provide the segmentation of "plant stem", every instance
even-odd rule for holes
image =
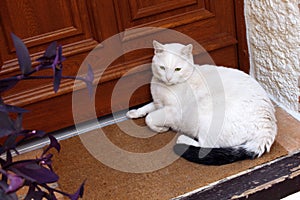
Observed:
[[[50,187],[46,184],[40,184],[40,186],[41,186],[48,190],[48,191],[52,191],[58,193],[59,193],[65,196],[69,196],[70,195],[64,192],[51,187]]]

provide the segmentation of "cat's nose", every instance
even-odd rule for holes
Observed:
[[[172,76],[171,75],[167,75],[166,78],[167,81],[169,82],[172,78]]]

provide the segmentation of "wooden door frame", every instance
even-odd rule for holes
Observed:
[[[247,73],[249,73],[250,69],[249,52],[248,50],[247,37],[247,32],[244,10],[244,0],[234,0],[235,12],[236,30],[238,42],[238,59],[239,69]]]

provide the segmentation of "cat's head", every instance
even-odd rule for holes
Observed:
[[[184,82],[189,79],[189,78],[193,72],[194,68],[194,64],[192,52],[192,45],[190,44],[186,46],[181,44],[176,43],[164,44],[164,45],[156,41],[153,41],[154,50],[155,54],[152,60],[152,71],[154,76],[167,85],[172,85]]]

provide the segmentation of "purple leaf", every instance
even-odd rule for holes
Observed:
[[[45,197],[47,200],[58,200],[55,195],[54,192],[50,192],[49,190],[49,194],[45,194],[44,198]]]
[[[50,146],[49,144],[50,148],[55,148],[59,153],[61,148],[61,147],[59,143],[55,137],[51,135],[48,136],[50,140]]]
[[[12,33],[11,34],[11,35],[16,51],[20,68],[23,75],[25,75],[31,72],[32,68],[31,67],[31,60],[29,52],[27,48],[21,39]]]
[[[56,54],[56,56],[52,64],[53,73],[54,78],[53,82],[54,92],[56,93],[58,90],[60,85],[62,74],[62,66],[60,61],[61,55],[60,56],[61,50],[61,46],[59,46],[58,50],[58,54]]]
[[[35,182],[39,184],[45,184],[50,183],[57,182],[59,177],[52,171],[49,169],[42,166],[37,163],[37,160],[25,160],[17,162],[16,162],[12,164],[8,167],[8,170],[10,170],[20,177],[22,177],[31,182]]]
[[[32,133],[33,135],[34,133],[35,137],[44,137],[47,133],[41,130],[33,130]]]
[[[45,136],[46,134],[46,132],[39,130],[24,130],[17,132],[18,136],[23,136],[23,139],[19,140],[17,143],[17,145],[20,145],[29,140],[35,138],[40,138]]]
[[[45,194],[46,193],[40,190],[35,190],[35,188],[32,184],[29,188],[29,191],[28,191],[26,196],[24,200],[33,200],[31,199],[37,200],[41,200],[44,196]]]
[[[13,131],[13,134],[11,134],[6,138],[4,143],[3,146],[6,151],[9,150],[14,150],[16,147],[16,142],[17,136]]]
[[[80,198],[82,198],[84,191],[84,186],[85,182],[83,182],[77,191],[73,194],[69,195],[69,198],[72,200],[76,200]]]
[[[16,85],[19,81],[19,79],[13,79],[9,80],[0,80],[0,93],[1,93],[10,89]]]
[[[0,102],[0,110],[1,112],[5,112],[9,113],[7,112],[16,113],[25,113],[30,111],[27,110],[16,106],[8,105],[3,103],[2,105]]]
[[[51,67],[54,60],[56,56],[57,48],[57,42],[52,42],[47,48],[43,56],[37,59],[37,61],[41,63],[41,65],[37,66],[37,71],[43,69],[49,68]]]
[[[23,114],[22,113],[18,113],[17,117],[14,123],[14,127],[17,132],[21,131],[22,129]]]
[[[63,46],[59,45],[58,50],[58,58],[61,63],[62,61],[62,47]]]
[[[61,147],[59,143],[55,137],[51,135],[48,135],[49,139],[50,139],[50,143],[46,149],[44,150],[42,155],[43,155],[48,152],[51,148],[55,148],[59,153],[61,148]]]
[[[57,46],[57,42],[55,41],[51,43],[47,48],[44,54],[44,57],[48,59],[55,58],[56,54]]]
[[[40,163],[42,165],[47,165],[45,166],[49,167],[49,169],[53,171],[52,164],[52,160],[51,160],[53,156],[53,154],[48,154],[46,155],[42,155],[42,157]]]
[[[34,192],[27,193],[26,198],[25,196],[24,200],[42,200],[45,195],[45,192],[39,191],[32,191]]]
[[[0,189],[0,199],[3,200],[18,200],[18,198],[16,194],[14,193],[8,193],[10,194],[5,193],[5,191]],[[7,186],[4,187],[9,187],[4,182],[0,181],[0,183],[2,182],[1,186],[2,188],[4,184]]]
[[[62,55],[62,45],[59,45],[58,50],[59,62],[61,63],[67,59]]]
[[[12,162],[12,156],[11,151],[7,150],[9,151],[6,151],[6,165],[13,163]]]
[[[88,71],[86,77],[85,76],[86,83],[89,93],[90,99],[93,95],[93,88],[94,74],[91,66],[88,64]]]
[[[58,91],[60,84],[62,76],[62,70],[55,68],[54,79],[53,85],[54,87],[54,92],[56,93]]]
[[[92,68],[90,64],[88,64],[88,72],[86,77],[86,81],[87,80],[91,82],[95,81],[94,80],[94,74]]]
[[[36,137],[43,137],[48,134],[44,131],[38,130],[28,130],[27,135],[25,136]]]
[[[13,132],[15,131],[14,124],[12,120],[10,118],[8,114],[9,113],[3,112],[0,111],[0,137],[2,137],[8,135]]]
[[[59,62],[59,56],[57,53],[53,61],[52,65],[53,71],[54,71]]]
[[[10,135],[15,132],[13,131],[15,130],[8,129],[0,128],[0,138]]]
[[[5,160],[2,158],[0,158],[0,163],[2,166],[6,164],[7,163],[6,160]],[[0,147],[0,152],[4,151],[2,149],[2,147]],[[2,177],[2,181],[3,179],[5,177]],[[3,153],[1,153],[1,154],[2,154]]]
[[[39,130],[21,130],[23,131],[20,131],[17,133],[19,136],[23,136],[25,138],[36,138],[36,137],[40,138],[45,136],[46,134],[46,132]]]
[[[24,180],[24,179],[14,174],[9,174],[8,172],[7,176],[10,183],[8,187],[9,188],[6,188],[5,192],[8,193],[17,191],[19,188],[23,186]]]
[[[89,94],[90,99],[92,99],[93,93],[94,93],[93,86],[91,82],[86,82],[87,87]]]

